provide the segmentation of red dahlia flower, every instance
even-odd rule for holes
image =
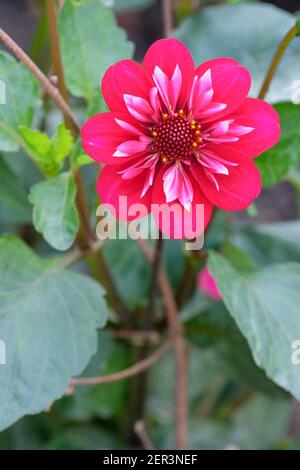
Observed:
[[[102,92],[110,112],[93,115],[82,128],[82,146],[94,160],[105,164],[98,181],[97,189],[103,204],[114,206],[117,218],[132,220],[139,214],[130,215],[121,205],[119,196],[126,196],[128,206],[139,202],[145,205],[147,213],[152,211],[160,229],[172,237],[184,237],[181,214],[188,219],[196,219],[196,205],[204,205],[204,222],[196,235],[203,231],[211,216],[213,206],[228,210],[243,210],[259,195],[261,188],[260,174],[252,159],[276,144],[280,135],[279,118],[274,109],[264,101],[247,97],[251,83],[250,73],[236,61],[227,57],[208,61],[195,68],[191,54],[182,43],[174,39],[164,39],[155,42],[147,51],[142,66],[131,60],[120,61],[108,69],[102,81]],[[167,229],[163,227],[163,219],[153,207],[163,203],[165,208],[176,205],[174,227]]]

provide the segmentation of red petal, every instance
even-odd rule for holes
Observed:
[[[231,148],[232,149],[238,150],[248,157],[253,158],[259,155],[263,152],[277,144],[280,137],[280,127],[279,116],[273,107],[267,103],[261,100],[252,98],[247,98],[243,104],[231,115],[227,117],[235,119],[236,123],[242,125],[249,127],[254,127],[253,131],[240,137],[238,142],[224,144],[224,148],[226,147],[230,153]]]
[[[110,110],[115,111],[127,112],[127,108],[124,101],[124,94],[136,96],[149,100],[149,95],[150,89],[153,85],[148,73],[143,67],[132,60],[123,60],[109,67],[104,76],[102,82],[102,92],[105,100]]]
[[[116,119],[119,119],[135,127],[139,132],[139,129],[136,121],[127,114],[115,113],[103,113],[101,114],[97,114],[88,119],[81,129],[82,145],[87,154],[97,161],[103,163],[116,165],[124,163],[124,157],[115,157],[113,155],[118,145],[129,140],[134,140],[138,138],[137,135],[130,131],[130,125],[128,130],[124,130],[121,126],[117,124]]]
[[[148,190],[144,197],[140,196],[142,191],[145,179],[145,174],[138,175],[131,179],[124,180],[118,172],[118,168],[111,166],[105,166],[101,172],[97,184],[97,189],[101,202],[106,206],[111,206],[112,212],[118,219],[125,220],[133,220],[145,216],[150,212],[151,200],[151,190]],[[131,206],[143,204],[144,208],[133,207]],[[142,209],[142,213],[138,212]]]
[[[193,186],[193,192],[194,196],[190,211],[188,213],[178,200],[166,203],[166,197],[163,188],[163,176],[166,169],[164,166],[156,177],[152,195],[152,212],[157,225],[160,231],[169,237],[177,239],[190,238],[194,238],[203,233],[210,219],[212,212],[212,205],[206,198],[198,185],[191,175],[189,175]]]
[[[184,105],[189,95],[193,81],[194,75],[194,64],[193,59],[188,49],[179,41],[175,39],[161,39],[152,44],[145,55],[143,63],[145,68],[152,76],[154,72],[155,66],[158,66],[168,77],[170,81],[172,77],[177,64],[180,69],[182,77],[182,82],[181,91],[179,96],[178,107],[180,107]]]
[[[198,67],[194,73],[200,77],[209,69],[211,70],[212,87],[214,92],[213,97],[213,102],[223,103],[227,105],[225,109],[217,112],[204,121],[212,121],[233,112],[235,110],[243,103],[247,96],[251,85],[251,79],[250,74],[245,68],[241,66],[235,60],[223,58],[225,59],[216,59],[205,62]]]
[[[200,165],[194,165],[193,169],[195,177],[196,177],[205,195],[212,204],[222,209],[229,210],[242,210],[248,207],[258,196],[261,190],[261,178],[258,170],[252,160],[246,159],[243,163],[236,167],[229,167],[229,175],[225,175],[213,174],[219,185],[219,192],[216,187],[205,175]]]

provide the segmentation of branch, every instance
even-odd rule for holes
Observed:
[[[136,434],[139,438],[145,450],[155,450],[154,444],[153,443],[149,436],[147,431],[145,422],[143,420],[139,420],[135,422],[134,426],[134,430]]]
[[[154,364],[164,355],[171,349],[172,345],[172,339],[169,339],[164,343],[153,353],[145,359],[128,368],[116,373],[111,374],[97,377],[81,378],[75,378],[71,379],[70,383],[70,387],[81,385],[95,385],[114,382],[128,378],[136,375],[148,369]]]
[[[131,320],[129,313],[119,294],[112,276],[104,259],[101,253],[90,248],[96,241],[96,236],[90,222],[89,208],[83,183],[81,176],[80,171],[76,170],[74,174],[77,189],[76,200],[76,204],[80,219],[80,227],[77,236],[77,242],[80,248],[84,253],[88,252],[87,256],[87,260],[92,274],[105,288],[114,308],[122,320],[125,325],[130,326]],[[51,42],[51,49],[53,66],[58,79],[58,87],[62,96],[66,103],[68,103],[68,95],[65,83],[61,57],[57,26],[55,4],[52,0],[46,0],[47,12]],[[70,129],[75,137],[78,133],[78,128],[74,127],[68,116],[64,115],[66,126]]]
[[[277,50],[269,67],[260,91],[258,97],[260,99],[264,99],[267,93],[272,80],[281,61],[285,52],[293,38],[298,34],[298,28],[295,26],[293,26],[284,37],[279,45]]]
[[[174,339],[175,358],[176,366],[176,447],[178,449],[185,449],[187,446],[187,431],[188,409],[188,393],[187,395],[188,384],[187,371],[188,373],[187,350],[184,334],[184,331],[179,319],[176,302],[166,273],[164,269],[160,267],[159,274],[159,284],[162,296],[164,301],[168,323]],[[151,246],[144,239],[138,239],[137,242],[147,259],[152,263],[155,255]]]
[[[163,22],[163,33],[166,38],[170,37],[172,33],[173,21],[173,0],[162,0],[162,4]]]
[[[145,342],[156,343],[160,340],[160,335],[158,331],[152,330],[146,330],[148,331],[140,330],[118,330],[114,329],[110,331],[113,337],[120,339],[126,340],[133,343],[143,343]]]
[[[146,315],[144,327],[146,331],[151,328],[153,323],[153,319],[155,311],[155,306],[156,294],[158,286],[158,281],[159,273],[161,266],[162,255],[163,247],[163,240],[162,236],[159,236],[156,245],[153,260],[152,267],[151,282],[149,296],[149,303]]]
[[[51,39],[50,43],[51,49],[52,62],[54,69],[55,74],[57,77],[57,87],[63,98],[68,105],[68,94],[67,89],[65,84],[64,75],[61,57],[59,40],[58,35],[56,18],[55,3],[53,0],[46,0],[46,6],[49,30]],[[64,118],[66,126],[70,129],[74,137],[78,134],[78,126],[74,126],[73,122],[68,115],[64,114]]]
[[[79,126],[74,115],[69,107],[56,87],[52,85],[50,81],[46,76],[39,68],[30,58],[16,43],[4,30],[0,28],[0,40],[13,54],[17,58],[28,68],[40,83],[46,92],[53,100],[60,110],[62,111],[63,115],[68,117],[74,126],[79,133]]]

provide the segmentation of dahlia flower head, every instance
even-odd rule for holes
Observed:
[[[213,206],[227,210],[242,210],[248,207],[261,191],[261,178],[253,159],[277,143],[280,135],[279,117],[271,105],[261,100],[247,97],[252,82],[248,70],[231,58],[219,58],[207,61],[195,68],[192,56],[186,47],[177,39],[163,39],[155,42],[148,50],[141,65],[131,60],[123,60],[109,67],[102,80],[102,92],[110,112],[93,115],[82,127],[82,145],[87,154],[104,165],[98,180],[97,189],[102,203],[114,208],[116,218],[126,220],[132,220],[152,212],[159,229],[171,238],[189,238],[183,229],[183,217],[192,221],[197,218],[196,206],[200,204],[203,209],[203,222],[191,236],[196,236],[203,232],[211,216]],[[157,211],[156,206],[162,206],[166,211],[174,208],[174,223],[164,228],[163,211]],[[143,204],[144,211],[130,213],[128,207],[135,204]],[[126,205],[120,203],[120,196],[126,197]]]

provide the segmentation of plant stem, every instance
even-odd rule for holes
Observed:
[[[149,293],[149,302],[147,310],[146,308],[143,324],[143,329],[146,331],[150,331],[154,323],[155,307],[156,297],[158,285],[158,274],[160,269],[163,244],[163,238],[160,236],[156,243],[155,254],[152,265],[152,272]],[[145,406],[147,391],[147,387],[148,375],[146,371],[135,378],[132,385],[131,400],[131,408],[129,430],[131,431],[136,421],[143,420],[144,416]],[[136,361],[142,361],[149,353],[151,342],[146,340],[143,344],[135,348]]]
[[[147,432],[146,423],[142,420],[138,420],[134,425],[134,430],[137,435],[139,438],[144,448],[145,449],[150,450],[154,450],[155,448],[152,441],[149,436]]]
[[[166,38],[170,37],[172,33],[173,21],[173,0],[162,0],[162,4],[163,24],[163,33]]]
[[[293,26],[284,37],[279,45],[277,50],[270,65],[268,69],[263,83],[258,96],[259,99],[264,99],[269,89],[269,87],[279,65],[286,50],[294,37],[298,34],[298,30],[296,26]]]
[[[175,394],[176,418],[176,449],[186,449],[187,445],[188,400],[188,365],[187,348],[184,334],[184,330],[179,318],[177,307],[173,292],[171,287],[165,270],[161,266],[158,276],[160,289],[166,310],[166,314],[170,330],[174,339],[174,347],[176,367],[176,390]],[[139,239],[137,242],[147,259],[152,263],[155,256],[154,250],[145,240]]]
[[[172,339],[170,339],[165,341],[157,350],[144,360],[138,362],[134,365],[122,371],[115,373],[107,375],[96,377],[91,377],[73,378],[70,382],[70,386],[72,387],[80,385],[95,385],[114,382],[128,378],[140,373],[146,370],[154,364],[164,355],[171,349],[172,345]]]
[[[80,220],[80,227],[77,236],[77,242],[80,248],[84,252],[88,252],[86,258],[92,274],[105,288],[111,303],[125,325],[131,326],[130,315],[119,294],[113,278],[101,252],[90,250],[91,244],[96,241],[96,236],[90,222],[89,209],[83,183],[79,169],[74,172],[75,183],[77,187],[76,202]],[[61,57],[57,26],[55,4],[52,0],[46,0],[49,29],[51,41],[51,47],[52,61],[55,73],[58,79],[58,88],[63,99],[67,104],[69,98],[65,83],[64,74]],[[79,128],[74,126],[68,115],[63,114],[66,126],[70,129],[75,138],[79,132]]]
[[[48,22],[49,31],[51,40],[50,42],[51,50],[52,62],[54,69],[55,74],[57,77],[57,87],[66,103],[69,101],[67,89],[65,84],[64,75],[61,57],[59,40],[58,36],[56,15],[55,6],[55,2],[52,0],[46,0],[46,6]],[[66,125],[71,131],[74,137],[76,137],[78,133],[78,127],[74,126],[68,115],[64,114],[64,120]]]
[[[4,30],[0,28],[0,40],[13,54],[17,58],[28,68],[40,83],[45,90],[47,94],[51,97],[57,106],[62,112],[64,116],[68,116],[68,117],[78,131],[79,133],[79,126],[74,115],[69,107],[56,87],[52,85],[48,78],[30,58],[16,43]]]

